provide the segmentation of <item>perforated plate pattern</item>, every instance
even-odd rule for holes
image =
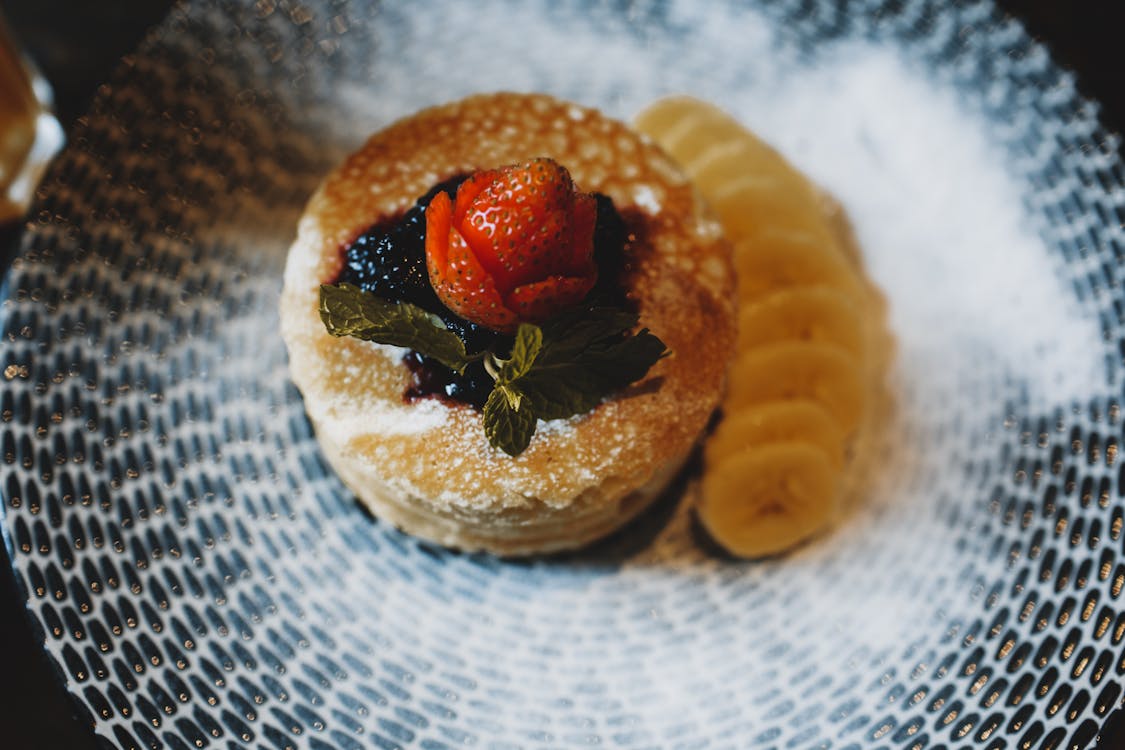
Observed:
[[[1122,697],[1125,650],[1121,364],[1125,351],[1125,191],[1118,147],[1045,52],[986,2],[776,0],[757,6],[607,0],[564,9],[545,3],[367,3],[202,0],[179,7],[104,88],[40,190],[30,229],[4,285],[0,442],[3,533],[50,654],[105,747],[427,748],[464,747],[1085,748]],[[957,121],[978,124],[1034,241],[1005,258],[1015,277],[1037,282],[996,299],[995,310],[1062,307],[1065,317],[1004,322],[1032,343],[1021,360],[971,337],[939,336],[916,299],[950,293],[939,277],[919,295],[884,244],[869,210],[854,213],[877,279],[889,295],[900,353],[891,380],[895,411],[868,439],[855,477],[856,509],[833,534],[786,558],[749,564],[719,557],[699,538],[679,490],[624,533],[580,554],[521,562],[455,554],[417,542],[363,514],[324,463],[287,372],[275,309],[284,257],[304,202],[324,173],[373,129],[417,108],[475,90],[537,88],[626,116],[663,91],[696,91],[744,115],[782,110],[802,82],[845,59],[863,49],[961,103]],[[854,187],[800,144],[837,125],[764,119],[761,127],[849,204],[862,204],[864,177]]]

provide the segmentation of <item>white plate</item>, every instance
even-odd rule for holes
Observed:
[[[764,747],[797,748],[1086,747],[1121,697],[1125,629],[1120,400],[1125,192],[1117,146],[1041,47],[987,4],[776,1],[752,9],[735,2],[600,2],[560,8],[549,2],[233,4],[214,0],[179,7],[103,94],[42,187],[31,232],[5,286],[2,412],[4,529],[33,612],[76,700],[107,744],[238,747]],[[717,557],[694,535],[688,509],[673,497],[624,533],[580,554],[520,563],[454,554],[419,543],[364,515],[323,462],[287,373],[275,308],[285,253],[304,202],[324,173],[374,129],[425,105],[495,88],[545,91],[628,117],[660,93],[689,92],[731,109],[842,200],[852,215],[872,273],[889,297],[898,352],[890,382],[895,406],[882,429],[870,432],[853,479],[857,508],[834,533],[782,559],[748,564]]]

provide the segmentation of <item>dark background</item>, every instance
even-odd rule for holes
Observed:
[[[58,118],[66,130],[85,111],[98,85],[104,81],[119,58],[135,49],[146,29],[161,20],[173,4],[165,0],[118,0],[104,3],[79,0],[4,0],[3,11],[14,34],[54,86]],[[76,715],[42,648],[43,636],[31,626],[24,609],[24,598],[10,573],[6,550],[0,544],[0,746],[9,750],[88,750],[94,747],[91,726]],[[1077,73],[1080,92],[1102,104],[1102,123],[1117,133],[1125,132],[1125,1],[1116,0],[998,0],[999,6],[1022,20],[1032,35],[1048,44],[1056,61]],[[1104,733],[1098,748],[1109,750],[1125,749],[1125,719],[1120,709]],[[17,229],[0,227],[0,247],[7,247],[16,239]]]

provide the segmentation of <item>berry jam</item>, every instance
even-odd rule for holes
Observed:
[[[437,184],[403,214],[381,220],[369,228],[345,248],[342,270],[333,283],[349,283],[391,302],[408,302],[436,315],[463,341],[469,354],[491,349],[498,353],[507,353],[512,345],[512,337],[464,320],[444,306],[430,285],[425,256],[425,211],[431,199],[443,190],[454,200],[458,187],[468,176],[459,175]],[[411,350],[403,361],[415,376],[405,395],[407,399],[436,396],[482,408],[494,383],[480,362],[471,363],[461,375],[434,360]],[[608,196],[596,194],[597,214],[594,238],[594,254],[599,273],[598,282],[587,299],[598,304],[627,307],[628,303],[619,280],[624,264],[628,229]]]

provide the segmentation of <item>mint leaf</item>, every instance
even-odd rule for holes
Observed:
[[[578,358],[584,367],[596,373],[607,382],[617,384],[616,387],[623,387],[644,377],[652,365],[669,353],[664,343],[647,329],[643,329],[633,335],[623,337],[616,341],[602,339],[591,344]]]
[[[544,325],[544,334],[551,333],[560,338],[546,339],[533,367],[514,383],[531,402],[538,417],[542,419],[564,418],[589,411],[594,408],[607,396],[644,377],[655,362],[667,354],[665,344],[645,328],[633,335],[626,330],[638,320],[635,314],[617,310],[604,309],[588,311],[587,317],[576,320],[568,330],[552,323]]]
[[[543,331],[537,326],[523,322],[517,330],[510,357],[504,364],[500,371],[499,382],[511,382],[525,375],[533,366],[542,349],[543,341]]]
[[[593,307],[564,312],[545,322],[542,327],[545,339],[550,341],[551,358],[557,361],[565,361],[571,359],[596,341],[603,340],[611,340],[632,329],[639,321],[636,313],[616,308]]]
[[[518,405],[513,406],[513,389],[506,386],[497,386],[490,394],[484,406],[483,418],[485,434],[490,444],[511,456],[519,455],[527,448],[535,431],[537,419],[529,400],[521,395],[514,399]]]
[[[446,366],[460,373],[470,363],[481,357],[467,354],[463,342],[436,316],[412,304],[403,302],[396,303],[390,302],[350,284],[344,283],[338,285],[320,285],[319,312],[329,334],[336,336],[352,336],[362,340],[408,348],[439,361]]]
[[[544,420],[561,419],[588,412],[597,406],[608,392],[612,391],[603,380],[583,371],[579,366],[540,371],[521,379],[518,384],[525,397],[531,404],[537,415]]]

